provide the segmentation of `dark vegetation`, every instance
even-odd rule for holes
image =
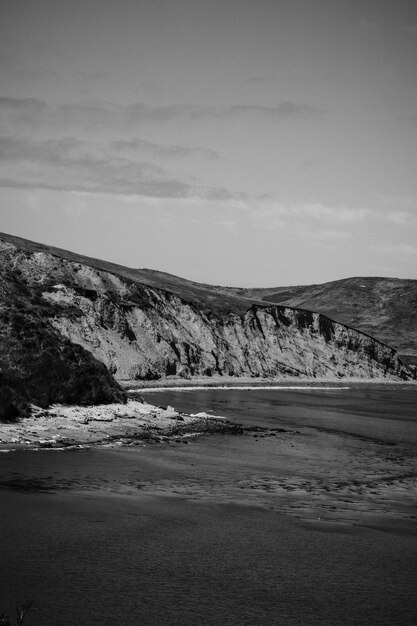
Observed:
[[[13,421],[28,414],[30,404],[46,407],[52,403],[83,404],[82,405],[126,401],[125,393],[110,375],[105,366],[80,346],[72,343],[57,332],[48,321],[55,314],[54,307],[41,299],[35,290],[20,282],[14,273],[1,276],[0,293],[0,421]]]
[[[24,621],[27,614],[33,605],[33,600],[28,602],[23,602],[20,606],[16,606],[16,617],[14,620],[10,618],[5,613],[0,613],[0,626],[20,626]]]

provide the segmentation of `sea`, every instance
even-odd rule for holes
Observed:
[[[415,625],[417,621],[417,386],[389,384],[336,384],[222,389],[140,390],[145,401],[191,413],[204,411],[251,427],[243,435],[219,434],[180,438],[164,443],[141,442],[63,451],[50,449],[14,451],[0,454],[0,611],[13,616],[16,606],[33,601],[24,626],[225,625],[329,625]]]

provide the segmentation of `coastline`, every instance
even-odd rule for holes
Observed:
[[[153,390],[191,390],[203,388],[222,389],[230,389],[245,388],[249,389],[264,388],[286,388],[309,387],[314,388],[319,386],[329,388],[337,386],[345,388],[348,385],[417,385],[417,381],[404,381],[397,379],[369,378],[369,379],[349,377],[339,378],[335,377],[329,378],[298,377],[282,378],[239,377],[225,376],[201,377],[194,377],[190,379],[185,379],[178,376],[173,376],[155,380],[118,380],[119,384],[129,393],[147,392]]]
[[[52,405],[48,410],[33,406],[31,415],[12,423],[1,423],[0,428],[0,452],[7,452],[24,449],[66,449],[83,448],[92,446],[131,445],[141,442],[158,442],[183,439],[195,435],[216,432],[241,432],[241,427],[219,416],[212,416],[205,413],[189,414],[181,413],[170,407],[165,408],[154,406],[145,402],[129,399],[126,404],[113,404],[89,406]]]
[[[190,414],[181,412],[170,406],[166,408],[152,405],[139,396],[141,392],[148,393],[165,390],[190,391],[201,389],[239,389],[243,390],[260,389],[348,389],[352,385],[417,385],[415,381],[368,379],[272,379],[220,377],[197,377],[189,381],[179,377],[171,377],[154,381],[119,381],[130,396],[126,404],[117,403],[91,406],[70,405],[52,405],[48,409],[32,406],[31,415],[13,422],[0,423],[0,453],[27,449],[69,449],[99,446],[132,445],[143,442],[155,443],[173,440],[185,440],[191,436],[212,433],[243,433],[242,425],[231,422],[224,417],[209,415],[204,412]]]

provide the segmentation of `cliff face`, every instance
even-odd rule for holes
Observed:
[[[271,303],[317,311],[337,321],[355,328],[395,348],[404,359],[417,364],[417,280],[379,277],[356,277],[320,284],[289,287],[242,289],[217,287],[217,290],[228,295],[238,295],[248,298],[255,298]]]
[[[303,376],[326,378],[342,377],[377,378],[411,378],[411,372],[401,364],[394,350],[366,335],[317,313],[269,304],[265,306],[242,299],[239,312],[205,308],[196,301],[187,301],[175,294],[130,279],[117,271],[109,272],[72,258],[57,257],[46,249],[34,252],[17,246],[9,240],[0,241],[1,261],[7,272],[36,293],[45,305],[45,316],[53,329],[72,343],[81,346],[105,365],[118,379],[152,379],[174,374],[186,377],[197,375],[217,375],[278,377]]]
[[[19,280],[16,274],[3,267],[0,260],[0,421],[14,421],[17,417],[26,415],[30,412],[29,405],[34,404],[45,407],[52,403],[87,404],[122,402],[126,400],[126,395],[109,373],[104,364],[96,359],[91,352],[65,338],[49,321],[54,312],[37,291]]]

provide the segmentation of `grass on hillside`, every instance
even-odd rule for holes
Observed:
[[[83,405],[126,401],[126,395],[109,373],[106,367],[80,346],[72,343],[57,332],[48,322],[48,316],[53,315],[53,307],[42,301],[35,293],[12,277],[3,277],[0,288],[0,421],[13,421],[28,414],[30,404],[46,407],[52,403],[82,404]]]

